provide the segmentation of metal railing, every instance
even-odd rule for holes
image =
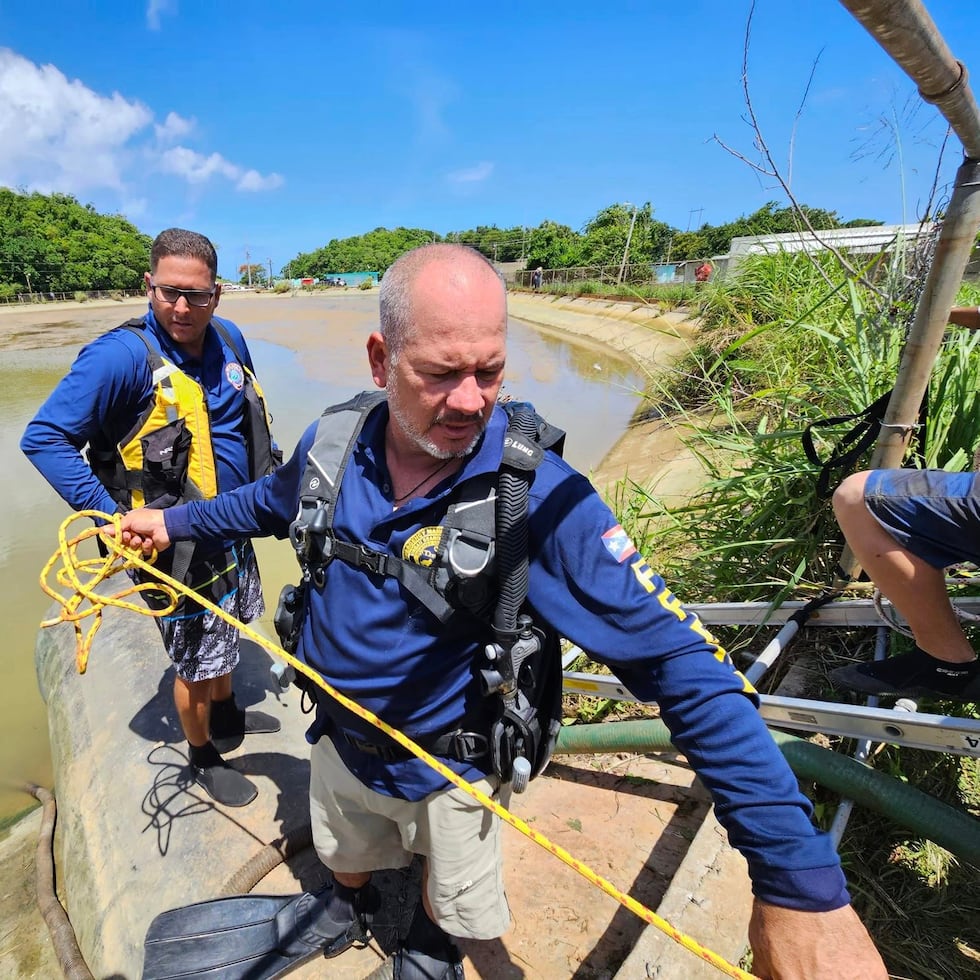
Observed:
[[[0,297],[0,304],[6,304],[35,305],[68,301],[83,302],[94,300],[112,300],[121,301],[128,298],[142,297],[145,293],[144,288],[122,290],[118,289],[58,292],[20,292],[8,297]]]

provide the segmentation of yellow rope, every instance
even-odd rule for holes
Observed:
[[[219,607],[145,561],[138,550],[126,547],[122,542],[119,516],[83,510],[62,522],[59,534],[59,549],[46,564],[41,574],[41,588],[62,606],[61,616],[41,622],[41,628],[71,621],[76,633],[76,660],[80,674],[85,672],[93,638],[100,624],[103,606],[116,606],[144,615],[163,616],[174,610],[181,593],[190,595],[202,606],[236,627],[244,635],[307,677],[343,706],[380,730],[511,826],[549,852],[629,910],[720,971],[737,980],[752,980],[752,976],[673,927],[670,923],[625,893],[458,775],[402,733],[334,688],[311,668],[247,625],[239,622]],[[95,592],[98,585],[119,571],[137,568],[154,576],[160,582],[133,585],[111,596]],[[153,610],[124,600],[147,589],[165,592],[172,602],[165,609]],[[78,545],[84,540],[100,535],[109,553],[105,558],[82,560],[76,554]],[[114,525],[114,537],[110,538],[106,528],[91,527],[69,541],[66,531],[71,522],[82,518],[93,518]],[[63,562],[56,581],[71,594],[66,597],[47,584],[47,580],[59,557]],[[94,617],[87,634],[83,634],[80,623],[88,616]],[[84,583],[79,573],[87,573],[92,577]]]

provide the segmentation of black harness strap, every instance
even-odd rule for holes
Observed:
[[[891,388],[860,413],[832,417],[812,422],[806,426],[801,438],[805,454],[809,461],[820,468],[815,492],[824,500],[832,494],[831,477],[839,471],[842,478],[853,468],[860,458],[877,440],[892,393]],[[821,459],[815,448],[813,430],[837,426],[850,422],[857,422],[838,441],[831,454],[826,460]],[[925,395],[921,406],[917,426],[922,435],[916,455],[921,457],[927,420],[927,410],[928,394]]]

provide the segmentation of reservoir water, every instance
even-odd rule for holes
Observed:
[[[58,527],[71,512],[22,455],[18,443],[25,426],[71,364],[82,341],[60,344],[81,314],[53,306],[21,332],[31,332],[30,349],[0,352],[0,448],[6,461],[2,477],[4,506],[0,510],[0,585],[7,637],[0,660],[5,674],[0,689],[0,821],[26,808],[31,801],[17,788],[26,781],[52,786],[45,708],[37,689],[32,658],[40,620],[50,613],[50,602],[38,586],[39,571],[58,546]],[[364,343],[377,322],[377,294],[279,297],[230,294],[222,298],[219,312],[238,323],[246,337],[273,413],[275,436],[288,455],[305,426],[327,406],[371,386]],[[597,465],[626,428],[644,381],[629,362],[571,338],[552,336],[512,319],[509,332],[505,393],[532,402],[543,416],[568,431],[565,458],[585,473]],[[289,543],[265,540],[257,542],[267,604],[273,608],[282,584],[295,579],[297,568]],[[106,330],[141,310],[139,306],[114,307],[85,311],[85,320]],[[161,648],[132,652],[145,660],[147,670],[163,672],[169,663]],[[263,623],[272,636],[270,610]],[[77,521],[74,534],[86,525]]]

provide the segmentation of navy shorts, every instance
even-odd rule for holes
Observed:
[[[966,561],[980,565],[980,474],[973,472],[954,473],[938,470],[895,469],[873,471],[869,474],[864,491],[866,505],[879,524],[902,546],[935,568],[942,568]]]

